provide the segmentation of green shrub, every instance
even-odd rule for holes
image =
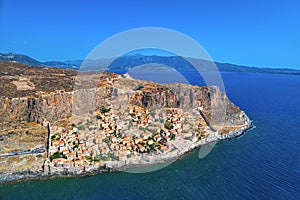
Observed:
[[[52,135],[51,138],[51,140],[59,140],[60,138],[60,136],[58,135]]]
[[[72,149],[74,150],[75,148],[79,148],[78,147],[77,143],[76,145],[74,145]]]
[[[175,134],[172,134],[171,132],[170,136],[171,140],[175,140]]]
[[[64,159],[68,158],[60,152],[58,151],[57,151],[52,155],[50,157],[50,161],[54,160],[52,159],[61,158],[66,158]]]
[[[145,87],[144,86],[140,84],[141,85],[139,85],[133,90],[141,90]]]
[[[164,125],[165,128],[169,130],[173,129],[173,126],[171,122],[167,121],[166,121]]]
[[[110,108],[108,108],[102,107],[101,110],[102,115],[103,114],[108,112],[112,109]]]
[[[101,140],[109,145],[110,144],[110,140],[108,138],[104,138],[104,139]]]

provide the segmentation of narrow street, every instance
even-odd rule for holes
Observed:
[[[32,154],[41,154],[46,153],[46,148],[38,148],[30,151],[27,151],[13,152],[2,154],[0,154],[0,157],[11,156],[19,155]]]

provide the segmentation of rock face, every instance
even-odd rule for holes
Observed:
[[[0,117],[1,125],[10,122],[27,121],[41,124],[46,121],[54,123],[61,119],[71,118],[73,114],[78,115],[97,110],[103,107],[110,107],[118,109],[125,105],[135,105],[154,109],[172,107],[195,111],[200,108],[212,125],[242,125],[250,119],[237,107],[230,102],[225,94],[220,91],[217,87],[198,86],[194,86],[182,84],[173,84],[163,85],[151,82],[138,80],[134,80],[126,75],[119,75],[107,73],[92,73],[94,74],[83,73],[76,76],[76,72],[69,70],[21,66],[15,63],[16,66],[2,64],[0,80],[7,83],[5,90],[0,90],[1,94],[0,105]],[[14,81],[19,79],[20,73],[35,85],[35,90],[26,91],[17,89],[13,84]],[[13,74],[11,68],[14,67],[17,73]]]
[[[131,104],[140,106],[145,107],[174,107],[178,107],[179,105],[179,101],[178,97],[171,89],[166,86],[151,86],[150,84],[146,84],[146,87],[142,87],[144,88],[140,90],[137,90],[130,98],[129,103]]]

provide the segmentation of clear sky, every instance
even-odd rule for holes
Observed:
[[[169,28],[183,33],[193,38],[203,46],[215,61],[227,62],[244,65],[263,67],[277,67],[300,68],[300,0],[182,0],[101,0],[97,1],[55,0],[49,1],[35,0],[0,0],[0,53],[12,52],[25,54],[41,61],[56,60],[84,59],[93,48],[105,39],[115,34],[129,29],[141,27],[160,27]]]

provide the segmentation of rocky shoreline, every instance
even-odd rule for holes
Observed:
[[[232,138],[237,138],[243,135],[247,132],[255,128],[255,126],[254,126],[252,121],[250,121],[250,123],[241,129],[237,131],[233,131],[223,135],[220,135],[219,138],[220,141],[225,140],[234,139]]]
[[[126,171],[126,170],[140,167],[144,167],[171,162],[178,160],[188,155],[196,150],[201,148],[201,146],[211,143],[221,141],[227,140],[239,137],[243,135],[247,132],[255,127],[252,122],[247,124],[242,128],[238,130],[230,132],[226,134],[216,136],[209,138],[205,141],[196,143],[185,150],[179,153],[175,156],[168,155],[164,159],[156,160],[151,160],[151,164],[146,162],[138,164],[131,164],[122,162],[116,161],[118,163],[117,167],[111,167],[107,165],[105,167],[97,168],[93,168],[88,171],[82,171],[78,173],[71,172],[65,171],[60,171],[59,173],[45,174],[41,171],[32,171],[28,170],[7,174],[0,174],[0,184],[13,184],[24,181],[37,180],[48,180],[54,178],[68,178],[81,177],[110,172]]]

